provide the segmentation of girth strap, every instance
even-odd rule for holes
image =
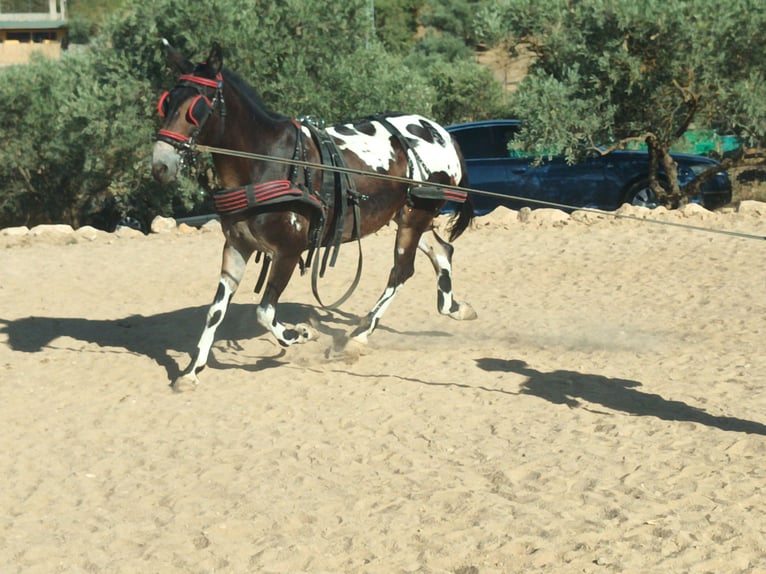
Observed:
[[[222,215],[234,214],[256,206],[291,201],[303,201],[322,211],[323,207],[321,200],[301,185],[295,185],[288,180],[276,180],[257,184],[250,184],[240,187],[227,190],[217,190],[214,195],[214,204],[217,212]]]

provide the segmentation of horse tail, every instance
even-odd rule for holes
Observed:
[[[452,217],[447,229],[449,232],[449,241],[452,242],[460,236],[469,226],[475,215],[474,208],[470,195],[469,194]],[[463,155],[456,141],[453,138],[453,144],[457,152],[459,160],[462,176],[459,183],[460,188],[468,188],[469,184],[465,162]]]
[[[474,217],[474,208],[470,195],[460,206],[459,210],[454,213],[447,228],[449,235],[449,241],[452,242],[460,236],[469,226]]]

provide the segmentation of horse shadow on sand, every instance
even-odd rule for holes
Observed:
[[[693,422],[725,431],[755,434],[766,436],[766,425],[758,422],[725,416],[715,416],[703,410],[680,401],[668,400],[659,395],[641,392],[638,388],[642,385],[639,381],[615,378],[564,370],[545,372],[534,369],[522,360],[490,358],[481,358],[476,360],[477,365],[481,370],[515,373],[526,377],[519,393],[537,396],[555,404],[563,404],[573,408],[582,406],[581,401],[593,404],[598,404],[615,411],[619,411],[636,416],[652,416],[666,421]]]
[[[35,353],[53,345],[55,340],[65,337],[97,345],[105,350],[111,348],[149,357],[166,370],[169,380],[173,380],[180,375],[182,369],[195,349],[209,308],[205,305],[151,315],[132,315],[117,319],[93,319],[33,316],[10,320],[0,319],[0,332],[7,335],[9,347],[16,352]],[[280,319],[288,323],[309,323],[322,334],[331,336],[334,348],[341,346],[347,332],[358,323],[359,318],[352,314],[336,311],[329,312],[306,304],[282,303],[279,308]],[[216,342],[224,341],[229,348],[241,348],[238,342],[268,335],[265,329],[257,323],[255,304],[232,304],[216,334]],[[237,368],[255,372],[276,367],[287,362],[280,359],[287,353],[275,343],[275,354],[258,359],[250,365],[220,363],[215,357],[216,349],[212,348],[208,366],[217,369]],[[56,347],[66,347],[67,343],[56,343]],[[186,354],[178,359],[177,353]]]

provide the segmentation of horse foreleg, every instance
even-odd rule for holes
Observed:
[[[304,343],[317,337],[316,331],[306,324],[300,324],[290,327],[278,321],[276,317],[276,308],[279,298],[287,285],[299,261],[300,256],[290,257],[281,255],[274,257],[264,293],[256,311],[257,321],[275,337],[279,344],[285,347],[298,343]]]
[[[206,319],[205,325],[197,346],[197,350],[189,365],[171,385],[174,390],[181,391],[193,389],[199,382],[198,375],[206,366],[210,350],[214,340],[216,330],[222,321],[228,308],[231,299],[238,287],[245,270],[248,254],[245,256],[228,244],[224,248],[223,255],[222,268],[218,286],[213,302],[209,308]]]
[[[437,306],[439,313],[457,320],[472,320],[477,318],[477,314],[469,303],[457,301],[454,297],[452,289],[452,256],[455,248],[432,231],[431,235],[422,235],[417,247],[428,256],[433,266],[437,276]]]

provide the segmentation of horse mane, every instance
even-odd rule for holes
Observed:
[[[266,116],[269,120],[276,121],[288,119],[288,117],[272,110],[263,100],[256,90],[249,85],[239,74],[228,68],[223,68],[222,72],[225,82],[231,86],[241,97],[247,106],[254,110],[257,113]]]

